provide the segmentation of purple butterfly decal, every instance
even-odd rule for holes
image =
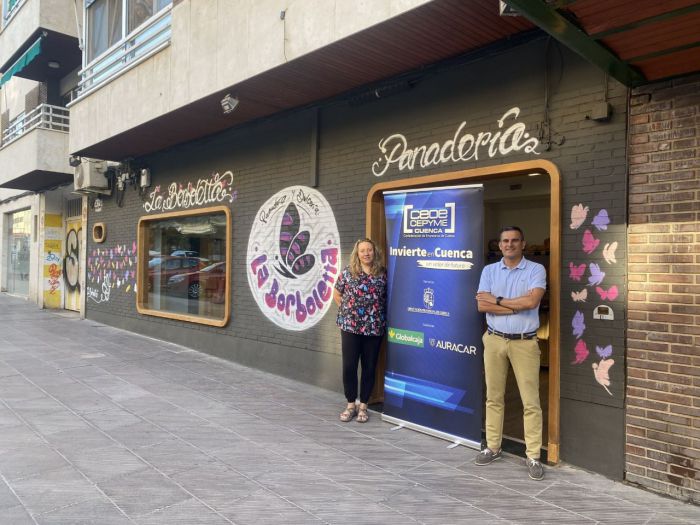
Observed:
[[[310,234],[309,230],[299,231],[301,222],[298,210],[294,203],[290,203],[286,209],[283,216],[280,228],[280,236],[279,240],[280,254],[278,258],[279,264],[275,267],[283,276],[293,279],[306,273],[315,265],[315,257],[311,254],[305,254],[310,240]]]
[[[607,210],[601,209],[595,217],[593,218],[592,223],[599,231],[603,230],[607,230],[608,225],[610,221]]]
[[[602,347],[596,346],[596,353],[603,359],[605,359],[611,356],[613,350],[612,345],[608,345],[604,347]]]
[[[573,334],[576,338],[580,338],[585,330],[586,326],[584,320],[584,315],[581,311],[577,311],[574,316],[572,320],[572,324]]]
[[[571,364],[574,365],[580,364],[586,360],[589,354],[589,351],[586,344],[584,340],[579,339],[574,349],[575,357]]]
[[[599,265],[595,263],[590,263],[589,267],[590,275],[588,279],[589,285],[597,285],[601,284],[605,277],[605,272],[602,272]]]

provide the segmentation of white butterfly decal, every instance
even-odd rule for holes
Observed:
[[[618,246],[618,241],[613,241],[615,242],[605,244],[603,251],[603,256],[605,260],[608,264],[612,264],[617,262],[616,259],[615,253]]]
[[[609,369],[614,365],[615,361],[612,359],[603,359],[598,363],[593,363],[592,366],[594,373],[595,380],[607,391],[609,395],[613,395],[607,387],[611,384],[609,376]]]
[[[587,289],[585,288],[578,292],[576,291],[572,291],[571,294],[572,300],[575,302],[586,302],[587,296]]]

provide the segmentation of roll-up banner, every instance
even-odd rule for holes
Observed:
[[[386,219],[388,282],[388,339],[383,419],[478,449],[481,441],[483,404],[482,383],[483,350],[482,345],[482,315],[478,312],[475,297],[483,264],[483,187],[479,185],[384,193]]]

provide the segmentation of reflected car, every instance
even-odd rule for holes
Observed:
[[[183,295],[186,293],[187,297],[191,299],[198,299],[202,296],[214,303],[223,303],[225,299],[226,287],[226,262],[216,262],[197,271],[175,275],[169,278],[167,284],[168,291],[177,295]]]
[[[206,266],[210,262],[206,259],[196,257],[174,256],[168,256],[162,255],[151,258],[148,264],[148,289],[152,291],[154,282],[159,279],[161,284],[166,284],[171,277],[181,274],[199,270]]]

